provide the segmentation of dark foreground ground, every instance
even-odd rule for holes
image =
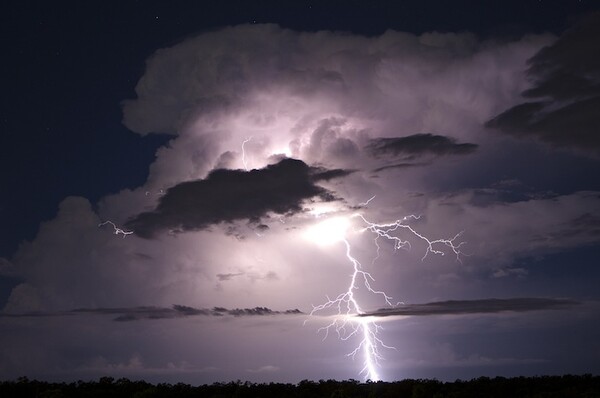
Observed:
[[[30,380],[23,378],[13,381],[0,382],[0,398],[23,397],[202,397],[258,397],[297,398],[312,397],[336,398],[349,397],[366,398],[383,397],[406,398],[429,397],[433,398],[444,397],[572,397],[600,398],[600,376],[585,375],[581,376],[554,376],[505,378],[500,377],[492,378],[482,377],[468,381],[442,382],[435,380],[406,380],[394,382],[370,382],[362,383],[355,380],[344,381],[324,380],[317,382],[303,380],[298,385],[277,383],[263,384],[256,384],[245,382],[216,383],[211,385],[193,386],[181,383],[177,384],[161,384],[155,385],[141,381],[134,381],[104,377],[96,382],[52,383]]]

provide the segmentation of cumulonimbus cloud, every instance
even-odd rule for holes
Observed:
[[[136,96],[124,103],[124,124],[139,134],[160,132],[174,135],[168,145],[159,149],[145,185],[102,198],[97,207],[83,198],[66,198],[55,219],[44,223],[32,243],[23,245],[8,267],[24,282],[14,288],[5,308],[13,312],[97,305],[111,307],[125,303],[151,302],[164,306],[174,302],[195,302],[213,306],[213,282],[222,282],[223,305],[240,306],[239,288],[248,288],[248,302],[270,303],[274,296],[258,280],[279,286],[281,292],[292,293],[308,302],[327,291],[325,279],[306,272],[291,277],[299,262],[315,264],[332,261],[294,238],[293,229],[307,221],[285,216],[312,205],[311,201],[341,198],[350,205],[378,195],[366,210],[379,221],[412,213],[424,214],[420,220],[434,230],[453,234],[463,229],[472,234],[467,243],[479,265],[497,268],[507,267],[515,255],[529,254],[532,249],[551,250],[598,242],[588,218],[572,229],[570,221],[586,213],[597,218],[598,198],[568,193],[552,201],[541,200],[484,207],[460,197],[449,203],[418,193],[437,192],[444,197],[457,194],[446,190],[475,186],[484,186],[503,172],[502,164],[485,164],[494,134],[481,134],[482,123],[517,102],[520,93],[529,87],[523,75],[524,62],[556,38],[546,35],[529,35],[510,42],[484,42],[469,34],[412,34],[389,31],[376,38],[331,32],[299,33],[271,25],[242,25],[205,33],[153,53],[136,88]],[[155,242],[134,237],[115,239],[108,230],[98,230],[99,220],[110,220],[147,238],[169,230],[190,232]],[[213,224],[250,221],[255,233],[244,243],[214,230]],[[381,137],[385,155],[377,158],[363,149]],[[555,238],[568,226],[571,235],[553,239],[537,235],[543,230]],[[498,171],[482,180],[469,178],[482,170]],[[272,226],[266,216],[279,212],[284,215]],[[394,173],[371,173],[389,169],[402,170],[402,180]],[[310,283],[324,285],[306,292],[299,287]],[[273,161],[282,154],[298,160]],[[252,270],[258,275],[278,275],[278,279],[268,277],[254,278]],[[351,170],[358,170],[347,178],[331,180],[349,174]],[[245,278],[231,276],[245,271]],[[403,156],[418,157],[407,162]],[[415,132],[435,132],[417,136]],[[252,250],[250,242],[261,250]],[[261,237],[268,228],[272,233]]]

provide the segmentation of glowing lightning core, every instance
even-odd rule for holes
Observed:
[[[376,367],[382,358],[380,352],[381,348],[393,349],[395,347],[388,346],[377,336],[382,327],[367,317],[355,317],[365,312],[361,308],[354,294],[361,284],[371,293],[382,297],[386,304],[392,306],[391,297],[384,292],[373,289],[370,283],[375,281],[369,272],[365,271],[360,262],[351,255],[351,245],[344,236],[350,221],[346,219],[332,219],[324,222],[314,227],[313,236],[320,241],[325,234],[319,231],[326,231],[332,242],[339,241],[344,242],[346,248],[345,255],[353,267],[353,271],[348,289],[331,300],[327,295],[327,302],[313,308],[310,315],[331,308],[337,310],[337,315],[330,324],[318,330],[325,332],[326,339],[331,329],[335,331],[341,340],[347,340],[355,336],[362,336],[359,345],[347,355],[353,358],[362,350],[364,357],[364,365],[360,373],[365,375],[365,379],[369,379],[375,381],[380,379]],[[397,231],[403,229],[426,243],[427,248],[422,260],[430,253],[443,256],[444,251],[435,247],[446,246],[455,254],[460,262],[460,248],[464,242],[456,242],[459,237],[460,233],[449,239],[441,239],[431,240],[418,232],[405,222],[420,218],[416,216],[408,216],[390,223],[378,224],[367,221],[362,215],[356,213],[353,217],[359,217],[366,225],[360,232],[368,231],[375,234],[376,256],[373,262],[379,257],[380,247],[378,243],[379,238],[383,238],[393,242],[395,249],[403,248],[410,249],[410,242],[393,234]]]

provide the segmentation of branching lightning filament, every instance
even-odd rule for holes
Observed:
[[[367,318],[357,318],[355,315],[364,313],[353,293],[358,289],[361,282],[369,292],[382,296],[385,302],[391,306],[391,298],[383,292],[374,290],[369,283],[375,280],[368,272],[364,271],[359,261],[351,255],[351,246],[347,239],[343,239],[346,249],[346,256],[353,266],[353,271],[350,284],[347,291],[332,299],[327,296],[328,301],[312,309],[311,315],[323,310],[331,308],[337,309],[337,313],[342,316],[336,318],[328,325],[318,330],[324,332],[326,339],[331,329],[335,331],[341,340],[347,340],[355,336],[362,336],[359,345],[347,355],[353,358],[362,350],[365,358],[363,368],[359,374],[365,374],[365,377],[374,381],[379,380],[376,368],[381,358],[380,347],[393,348],[386,345],[378,338],[377,334],[381,327]]]
[[[133,231],[130,231],[124,230],[116,226],[116,224],[111,221],[106,221],[99,224],[98,227],[101,227],[107,224],[111,225],[113,228],[115,236],[116,235],[122,234],[124,239],[127,235],[133,234]]]
[[[359,373],[367,379],[375,381],[380,379],[377,371],[377,367],[382,359],[381,349],[396,349],[387,345],[377,336],[382,328],[372,318],[355,316],[365,313],[361,307],[354,292],[363,286],[371,294],[381,297],[387,305],[392,306],[392,297],[388,296],[385,292],[374,289],[371,285],[375,280],[370,273],[364,270],[361,263],[352,255],[350,242],[345,237],[341,240],[345,245],[345,251],[346,257],[353,267],[353,271],[348,289],[334,298],[327,297],[327,302],[313,307],[310,315],[332,308],[337,314],[331,323],[319,329],[318,332],[323,332],[325,340],[331,331],[335,331],[339,338],[345,341],[357,336],[360,341],[358,345],[348,356],[355,358],[361,351],[364,356],[363,367]],[[379,257],[380,248],[378,240],[382,238],[392,242],[395,249],[403,248],[410,249],[411,245],[408,240],[404,240],[393,234],[397,231],[404,230],[413,236],[425,242],[427,248],[422,260],[426,258],[428,254],[443,255],[445,253],[440,246],[445,247],[456,255],[457,260],[460,261],[461,253],[460,249],[464,242],[457,242],[461,232],[450,239],[439,239],[431,240],[415,230],[415,229],[406,222],[420,218],[413,215],[388,223],[378,224],[367,221],[360,213],[353,216],[359,218],[367,225],[358,231],[363,232],[369,231],[375,235],[376,255],[372,263]]]

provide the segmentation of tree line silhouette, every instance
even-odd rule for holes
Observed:
[[[80,381],[68,383],[61,383],[32,380],[22,376],[16,380],[0,382],[0,397],[27,397],[52,398],[75,397],[130,397],[139,398],[160,397],[255,398],[260,397],[297,398],[395,398],[490,397],[561,398],[565,397],[600,398],[600,376],[585,375],[545,376],[534,377],[494,378],[482,377],[466,381],[443,382],[429,379],[410,379],[393,382],[360,382],[356,380],[339,381],[333,380],[310,381],[305,379],[297,384],[283,383],[263,383],[259,384],[239,381],[207,385],[193,386],[184,383],[170,384],[165,383],[153,384],[143,381],[134,381],[124,378],[103,377],[96,381]]]

